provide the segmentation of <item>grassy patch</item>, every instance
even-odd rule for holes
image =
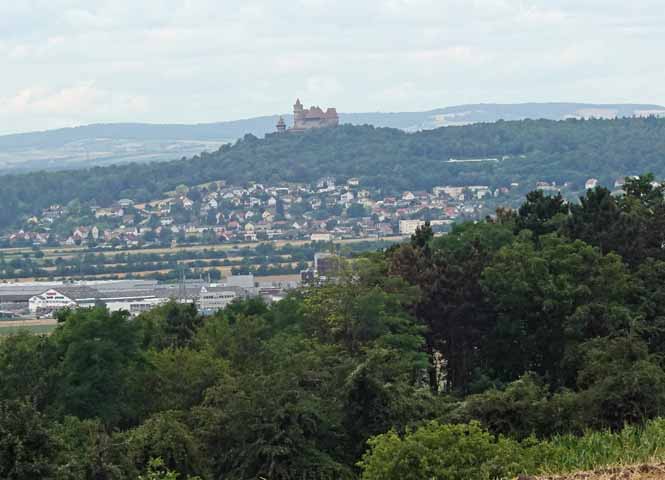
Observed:
[[[0,323],[0,336],[12,335],[21,331],[27,331],[32,334],[49,334],[56,328],[56,324],[50,325],[36,325],[14,326],[2,326]]]
[[[588,432],[581,436],[566,435],[556,437],[543,443],[541,464],[539,473],[565,473],[583,470],[596,470],[600,468],[617,465],[631,465],[661,461],[665,461],[665,418],[648,421],[643,427],[633,426],[627,426],[619,432],[602,431]]]

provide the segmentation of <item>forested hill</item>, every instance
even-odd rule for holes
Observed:
[[[0,136],[0,171],[7,173],[21,173],[40,170],[59,170],[135,162],[166,161],[196,154],[202,151],[214,151],[222,144],[232,142],[248,133],[261,137],[274,131],[279,114],[231,121],[194,124],[162,124],[128,123],[96,124],[52,130]],[[405,112],[390,112],[340,113],[340,123],[395,128],[411,132],[436,128],[502,120],[511,121],[528,119],[607,118],[642,117],[650,115],[665,116],[665,107],[658,105],[628,104],[542,103],[525,103],[521,104],[487,104],[459,105],[425,111]],[[283,115],[287,125],[292,123],[292,115]]]
[[[327,175],[343,178],[358,176],[364,184],[383,187],[386,191],[404,189],[428,189],[439,184],[456,185],[486,184],[495,187],[515,182],[531,187],[537,181],[571,182],[581,187],[587,178],[594,177],[609,185],[617,178],[651,171],[659,178],[665,177],[665,119],[650,117],[609,120],[531,120],[439,128],[410,134],[396,129],[348,125],[300,134],[271,134],[262,139],[248,135],[234,144],[224,146],[214,153],[205,153],[186,160],[146,164],[129,164],[72,171],[40,172],[0,177],[0,228],[12,224],[22,215],[31,214],[53,203],[64,204],[74,199],[105,205],[124,196],[139,201],[156,198],[180,184],[195,184],[221,179],[233,184],[251,181],[270,183],[285,181],[308,182]],[[482,161],[458,161],[471,159],[486,159]]]

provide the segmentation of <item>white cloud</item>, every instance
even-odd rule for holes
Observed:
[[[132,114],[145,112],[148,107],[147,99],[142,96],[129,95],[102,90],[91,84],[82,84],[56,90],[52,90],[44,87],[31,87],[23,89],[11,96],[5,97],[0,97],[0,114],[3,116],[56,118],[60,116],[66,118],[77,117],[81,118],[92,113],[99,116],[121,114]]]
[[[259,0],[26,0],[0,3],[0,132],[53,127],[73,122],[118,121],[188,122],[213,121],[288,111],[294,98],[300,95],[307,104],[336,105],[341,111],[414,110],[468,102],[513,101],[605,101],[624,100],[665,103],[665,85],[662,81],[665,14],[661,0],[644,0],[631,4],[616,0],[301,0],[286,2]]]
[[[467,65],[481,65],[485,60],[484,55],[479,51],[469,46],[463,45],[458,45],[441,48],[428,49],[414,52],[413,57],[419,62],[440,62],[455,63]]]

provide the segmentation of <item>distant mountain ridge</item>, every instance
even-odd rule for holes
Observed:
[[[195,124],[156,124],[134,123],[96,124],[83,126],[0,136],[0,172],[26,171],[42,169],[61,169],[117,163],[169,160],[217,149],[221,144],[231,142],[249,133],[260,137],[273,131],[280,114],[232,121]],[[340,113],[340,122],[358,125],[368,124],[377,127],[392,127],[411,132],[447,126],[506,120],[541,119],[560,120],[568,118],[607,118],[655,115],[665,117],[665,107],[659,105],[639,104],[534,103],[516,104],[480,104],[446,107],[423,112],[365,113]],[[283,115],[287,124],[292,124],[292,115]]]

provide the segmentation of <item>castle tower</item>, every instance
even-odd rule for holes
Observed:
[[[295,103],[293,113],[294,111],[294,128],[300,128],[302,124],[302,122],[304,118],[304,109],[302,103],[301,103],[299,98],[298,98]]]
[[[286,130],[286,125],[284,120],[283,117],[280,116],[280,117],[276,125],[277,132],[280,133],[284,133]]]
[[[294,105],[294,114],[301,113],[303,112],[303,106],[299,99],[299,97],[296,101],[296,102]]]

